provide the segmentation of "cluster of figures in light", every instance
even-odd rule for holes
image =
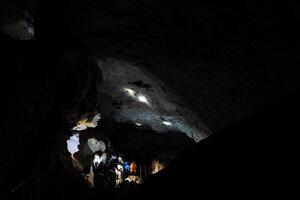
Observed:
[[[80,134],[85,134],[84,131],[89,128],[94,128],[98,126],[98,122],[101,118],[101,114],[97,113],[92,119],[80,119],[76,125],[71,128],[72,134],[66,142],[67,144],[67,149],[70,154],[71,159],[73,167],[81,171],[82,175],[89,187],[94,188],[100,187],[101,188],[117,188],[126,183],[140,184],[145,177],[145,171],[151,171],[147,174],[155,173],[163,168],[158,161],[153,161],[152,166],[150,168],[144,165],[138,163],[134,161],[129,161],[124,158],[121,154],[115,153],[112,147],[111,143],[107,138],[101,139],[97,139],[92,137],[87,140],[85,145],[88,147],[90,152],[92,152],[92,158],[89,163],[89,170],[86,172],[84,172],[84,168],[82,162],[74,155],[81,152],[79,147],[80,143]]]
[[[90,167],[90,172],[86,174],[83,174],[83,176],[91,188],[95,187],[108,188],[114,187],[118,188],[124,181],[128,182],[133,182],[139,184],[142,182],[142,178],[138,174],[138,170],[137,172],[138,166],[134,161],[130,162],[124,160],[122,156],[111,155],[107,155],[107,152],[103,152],[101,156],[97,153],[94,154],[93,164]]]

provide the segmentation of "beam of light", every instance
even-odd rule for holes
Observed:
[[[129,96],[134,97],[136,94],[137,93],[133,90],[128,88],[124,88],[124,91],[128,93]]]
[[[167,126],[171,126],[172,124],[173,123],[166,121],[164,121],[161,123]]]
[[[138,123],[134,123],[138,126],[142,126],[142,124]]]

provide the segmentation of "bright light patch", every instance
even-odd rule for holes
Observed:
[[[141,177],[133,175],[129,175],[125,180],[129,182],[134,182],[140,184],[141,184],[142,180]]]
[[[154,174],[164,169],[166,167],[164,165],[157,160],[153,160],[151,168],[152,168],[152,172],[150,173]]]
[[[136,95],[139,93],[133,90],[128,88],[124,88],[124,91],[130,96],[136,100],[143,103],[149,104],[148,99],[143,95]]]
[[[94,119],[90,120],[86,118],[82,119],[78,121],[76,126],[71,129],[74,130],[79,131],[86,130],[88,128],[93,128],[97,127],[98,123],[98,122],[101,118],[101,116],[98,112],[93,118]]]
[[[71,155],[72,159],[76,160],[73,155],[77,152],[79,151],[78,146],[80,144],[79,139],[79,134],[77,133],[78,134],[74,134],[69,138],[70,139],[66,141],[67,143],[67,148],[69,152]]]
[[[104,153],[100,156],[97,154],[94,155],[94,158],[93,163],[96,168],[102,163],[105,164],[106,162],[107,157],[106,153]]]
[[[164,121],[161,123],[167,126],[171,126],[172,124],[173,123],[166,121]]]
[[[101,150],[99,151],[104,152],[106,150],[106,146],[104,142],[100,140],[99,141],[94,138],[89,138],[87,142],[88,145],[92,152],[95,153],[95,152]]]
[[[128,88],[124,88],[125,92],[127,92],[129,96],[134,97],[136,94],[137,93],[133,90]]]
[[[93,163],[96,168],[99,166],[100,162],[100,157],[97,153],[96,155],[95,153]]]
[[[138,123],[134,123],[138,126],[142,126],[142,124]]]
[[[146,97],[142,95],[139,95],[138,97],[138,101],[139,101],[143,103],[149,104],[149,103]]]

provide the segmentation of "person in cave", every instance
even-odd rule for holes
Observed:
[[[133,161],[130,165],[130,174],[132,175],[136,175],[137,169],[137,164]]]
[[[122,165],[121,164],[117,164],[116,168],[115,166],[116,180],[116,187],[119,187],[122,182],[123,182],[124,176],[124,170]]]
[[[130,166],[128,161],[125,161],[123,166],[124,170],[124,176],[127,177],[129,175],[130,171]]]

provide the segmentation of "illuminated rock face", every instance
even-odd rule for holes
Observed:
[[[103,78],[103,83],[98,87],[99,93],[100,105],[99,109],[106,115],[114,118],[119,122],[123,122],[132,123],[141,128],[146,127],[150,128],[158,132],[175,131],[182,132],[197,142],[203,139],[211,133],[209,129],[204,125],[199,117],[185,106],[186,104],[174,91],[163,83],[163,81],[159,80],[145,69],[141,67],[125,61],[110,60],[106,62],[98,60],[98,65],[102,72]]]
[[[87,143],[92,152],[95,153],[97,151],[105,152],[104,151],[106,150],[106,146],[104,142],[100,140],[101,141],[99,141],[94,138],[89,138],[91,139],[88,139]]]
[[[73,154],[74,154],[79,151],[78,145],[80,144],[79,139],[79,134],[77,133],[78,134],[73,134],[69,139],[68,141],[67,139],[67,148],[70,154],[73,156]]]
[[[154,174],[164,169],[166,167],[164,165],[157,160],[153,160],[151,168],[152,168],[152,172],[150,173]]]
[[[97,154],[94,155],[93,163],[96,168],[102,163],[105,164],[107,159],[107,155],[108,154],[104,153],[100,156]]]
[[[93,118],[93,119],[89,121],[87,118],[82,119],[77,122],[77,125],[72,128],[72,130],[81,131],[86,130],[88,128],[93,128],[97,127],[98,123],[98,122],[101,118],[100,114],[98,112]]]

